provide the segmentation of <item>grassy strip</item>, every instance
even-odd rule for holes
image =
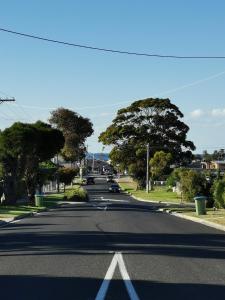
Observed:
[[[199,219],[205,220],[221,225],[225,225],[225,210],[223,209],[219,209],[214,211],[213,209],[207,209],[207,214],[205,215],[198,215],[196,214],[194,208],[192,211],[191,209],[184,211],[186,210],[179,210],[175,209],[172,211],[175,211],[187,216],[195,217]]]
[[[58,193],[54,193],[50,194],[44,196],[44,201],[43,203],[44,207],[49,208],[50,208],[57,205],[59,201],[60,202],[61,202],[65,200],[65,194],[62,192]]]
[[[154,190],[148,193],[147,194],[145,190],[136,190],[137,185],[133,182],[123,182],[122,179],[118,183],[121,187],[124,190],[130,193],[136,197],[144,200],[155,201],[169,202],[180,203],[181,199],[176,193],[168,191],[166,187],[154,187]]]
[[[70,186],[66,187],[66,189],[65,193],[63,192],[46,195],[45,194],[44,201],[44,206],[48,207],[54,205],[58,203],[56,202],[69,201],[83,201],[87,199],[87,193],[85,189],[79,185],[75,185],[72,187]]]
[[[20,204],[12,206],[8,206],[0,205],[0,220],[4,220],[8,218],[10,218],[17,217],[22,215],[27,214],[38,212],[46,208],[50,208],[56,206],[59,202],[66,201],[85,201],[87,197],[87,193],[82,187],[78,186],[72,186],[74,187],[69,187],[67,188],[65,193],[62,192],[58,193],[54,193],[46,195],[44,197],[43,207],[39,207],[27,205],[22,205]]]
[[[182,208],[173,208],[169,207],[171,208],[166,208],[171,212],[175,212],[186,216],[195,217],[199,219],[208,221],[221,225],[225,225],[225,209],[221,209],[215,210],[211,208],[208,208],[206,211],[206,215],[197,215],[195,209],[195,208],[186,207]]]
[[[5,220],[3,219],[9,218],[16,217],[21,215],[28,214],[32,213],[37,212],[43,209],[43,207],[38,207],[26,205],[16,205],[14,206],[0,206],[0,220]]]

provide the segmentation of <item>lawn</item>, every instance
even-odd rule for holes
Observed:
[[[0,206],[0,220],[5,220],[3,219],[9,218],[16,217],[20,215],[27,214],[35,212],[37,212],[43,209],[42,207],[38,207],[26,205],[16,205],[14,206]]]
[[[57,201],[62,201],[64,196],[64,193],[61,193],[57,194],[53,194],[45,195],[44,207],[39,207],[28,205],[22,205],[20,204],[12,206],[7,206],[1,205],[0,208],[0,220],[4,220],[3,221],[8,218],[11,218],[21,216],[21,215],[33,213],[41,211],[46,208],[48,208],[56,205],[57,203]]]
[[[65,196],[64,192],[59,192],[61,193],[54,193],[48,194],[44,196],[44,207],[49,208],[53,206],[55,206],[60,202],[64,200],[64,196]]]
[[[164,186],[160,187],[154,187],[154,190],[148,193],[147,194],[145,190],[136,190],[137,186],[138,185],[134,182],[130,180],[130,181],[126,179],[124,180],[123,178],[118,181],[118,182],[122,189],[128,192],[129,192],[136,197],[140,198],[144,200],[155,201],[169,202],[180,203],[181,199],[177,194],[169,191],[167,191],[167,187]]]
[[[46,208],[50,208],[55,206],[60,202],[64,201],[65,199],[65,195],[64,191],[59,193],[53,193],[44,195],[44,200],[43,207],[39,207],[27,205],[22,205],[20,204],[12,206],[8,206],[0,205],[0,220],[4,220],[8,218],[11,218],[23,215],[41,211],[42,210]],[[79,185],[76,186],[72,186],[74,187],[68,186],[66,189],[67,192],[72,190],[78,193],[78,194],[82,194],[82,192],[84,192],[82,187]]]

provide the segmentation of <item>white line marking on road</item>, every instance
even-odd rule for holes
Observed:
[[[120,272],[124,281],[126,288],[131,300],[139,300],[139,298],[135,290],[128,273],[126,267],[121,253],[117,253],[118,264],[119,266]]]
[[[122,200],[116,199],[103,199],[107,201],[118,202],[130,202],[128,200],[124,200],[120,199]]]
[[[92,206],[98,209],[102,210],[106,210],[107,208],[107,206],[103,205],[104,206],[100,206],[96,204],[92,204]]]
[[[109,286],[109,284],[112,278],[115,271],[116,266],[118,261],[117,262],[117,258],[116,253],[113,257],[113,258],[106,274],[99,291],[98,292],[97,296],[96,296],[95,300],[104,300]]]
[[[117,264],[118,264],[120,272],[126,288],[131,300],[140,300],[135,290],[131,281],[124,262],[122,255],[120,252],[116,252],[114,255],[101,286],[95,299],[96,300],[104,300],[109,287],[110,281],[112,280]]]

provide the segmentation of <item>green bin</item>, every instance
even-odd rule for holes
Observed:
[[[43,195],[37,194],[35,196],[35,206],[40,207],[44,206],[43,205],[43,201],[44,199]]]
[[[206,197],[204,196],[197,196],[195,197],[194,198],[195,202],[196,214],[199,215],[205,215],[206,213]]]

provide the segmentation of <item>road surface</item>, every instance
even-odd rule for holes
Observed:
[[[192,299],[225,299],[225,237],[224,233],[206,226],[177,218],[157,211],[157,207],[132,200],[127,194],[110,194],[105,179],[98,178],[95,185],[88,186],[89,202],[64,206],[11,224],[0,229],[0,298],[6,300],[104,300],[123,300]]]

